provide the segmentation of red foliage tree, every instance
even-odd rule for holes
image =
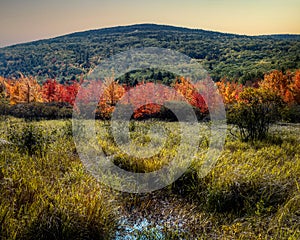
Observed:
[[[60,91],[61,85],[55,80],[53,79],[49,79],[43,84],[42,89],[43,98],[45,102],[60,102]]]
[[[51,79],[49,80],[48,80],[43,84],[42,89],[43,98],[45,102],[63,102],[71,104],[69,105],[74,105],[77,93],[78,93],[80,85],[76,82],[75,81],[68,85],[63,85],[58,83],[56,80]]]
[[[165,88],[160,85],[150,82],[146,83],[137,85],[136,87],[129,91],[125,98],[121,100],[123,101],[121,102],[128,103],[134,108],[134,112],[133,116],[134,118],[138,118],[146,116],[150,116],[154,114],[159,113],[162,104],[164,103],[165,99]]]
[[[197,85],[193,85],[189,80],[184,78],[185,77],[180,77],[182,78],[177,79],[174,85],[175,90],[179,93],[185,98],[188,103],[197,108],[203,113],[206,113],[208,110],[208,108],[203,96],[200,93],[197,89],[198,86],[200,89],[200,83],[197,87]]]

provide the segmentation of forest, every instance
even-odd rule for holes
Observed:
[[[6,47],[0,49],[0,76],[9,77],[18,77],[20,72],[28,76],[35,76],[40,83],[50,78],[54,78],[62,83],[69,80],[79,80],[82,75],[86,75],[104,59],[126,50],[144,47],[153,47],[168,48],[182,53],[198,61],[209,73],[214,81],[218,81],[223,77],[245,84],[247,81],[260,80],[264,74],[273,70],[288,71],[294,71],[300,68],[300,35],[279,35],[251,36],[230,34],[201,30],[151,24],[140,24],[130,26],[118,27],[80,32],[54,38]],[[133,81],[142,81],[137,75]]]
[[[76,107],[76,98],[78,103],[89,105],[93,102],[92,97],[99,92],[99,100],[96,109],[90,109],[90,115],[99,119],[110,119],[116,105],[119,101],[123,108],[128,110],[133,109],[133,119],[137,119],[158,118],[164,120],[174,120],[174,116],[163,106],[167,103],[173,103],[176,107],[180,108],[180,104],[186,103],[192,106],[197,114],[198,119],[201,120],[209,115],[209,110],[205,101],[212,101],[207,99],[214,94],[208,93],[215,90],[209,81],[201,81],[199,86],[192,84],[189,80],[182,77],[175,77],[169,86],[175,90],[176,94],[172,93],[165,88],[163,88],[159,82],[144,81],[131,87],[131,80],[126,83],[121,83],[112,76],[102,80],[81,80],[81,82],[71,81],[63,84],[53,79],[46,80],[41,86],[34,77],[27,77],[23,76],[18,79],[9,79],[1,77],[0,82],[2,113],[12,114],[12,116],[16,111],[19,117],[40,118],[46,117],[60,118],[51,112],[47,113],[49,107],[57,105],[66,110],[66,115],[61,117],[72,117],[71,109]],[[294,122],[298,120],[297,112],[294,112],[300,104],[300,69],[293,73],[290,72],[285,74],[280,71],[276,70],[264,75],[263,80],[244,85],[240,83],[231,81],[225,78],[216,83],[217,88],[223,99],[224,104],[229,109],[241,102],[246,102],[239,96],[249,89],[257,91],[266,91],[261,93],[262,97],[268,96],[268,93],[278,97],[276,104],[283,106],[279,118]],[[206,99],[197,91],[205,85],[207,93]],[[140,107],[137,106],[147,98],[150,103]],[[135,97],[131,97],[125,93],[129,93],[134,89],[139,89],[132,93]],[[19,105],[19,108],[14,108],[14,105]],[[26,106],[31,105],[31,111]],[[252,93],[253,99],[256,95]]]

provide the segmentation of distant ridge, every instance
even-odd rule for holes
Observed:
[[[224,33],[224,32],[213,31],[201,29],[182,27],[168,25],[164,25],[149,23],[142,23],[144,24],[139,24],[120,26],[108,27],[77,32],[76,32],[48,39],[55,39],[67,37],[77,37],[90,35],[97,34],[101,34],[124,33],[129,33],[136,30],[141,31],[170,31],[183,32],[211,34],[219,35],[220,34],[228,36],[233,36],[238,37],[236,36],[246,37],[244,36],[255,38],[267,38],[272,37],[286,39],[284,38],[300,39],[300,34],[269,34],[253,36],[248,35],[244,34]],[[44,41],[45,39],[41,40],[38,40],[34,42],[40,41]],[[22,44],[27,44],[26,42]],[[19,43],[15,45],[20,45]]]
[[[146,30],[155,31],[172,31],[187,32],[191,32],[206,33],[204,32],[210,33],[214,33],[218,34],[221,32],[202,30],[204,29],[195,29],[183,27],[179,27],[167,25],[162,25],[147,23],[143,23],[145,24],[139,24],[123,26],[117,26],[108,28],[104,28],[79,32],[74,33],[66,35],[64,36],[77,36],[82,34],[93,33],[101,33],[99,34],[116,32],[121,33],[119,32],[127,33],[133,31],[139,30],[140,31],[148,31]],[[230,34],[233,35],[235,34]]]
[[[99,34],[125,33],[129,33],[136,30],[141,31],[170,31],[183,32],[211,34],[219,35],[221,34],[225,36],[233,36],[238,37],[236,36],[255,38],[269,38],[271,37],[281,39],[300,39],[300,34],[268,34],[252,36],[252,35],[241,34],[227,33],[216,31],[207,30],[194,28],[182,27],[167,25],[163,25],[151,23],[145,23],[141,24],[138,24],[121,26],[107,27],[76,32],[63,35],[52,38],[33,41],[25,43],[15,44],[11,46],[26,44],[30,44],[36,42],[51,40],[67,37],[78,37]],[[11,47],[10,45],[6,47]]]
[[[17,76],[17,72],[38,77],[41,80],[48,78],[56,78],[62,81],[74,79],[87,72],[105,58],[122,51],[129,49],[143,47],[154,47],[169,48],[181,52],[199,61],[209,72],[216,81],[224,76],[241,81],[254,80],[261,77],[266,72],[275,69],[284,70],[294,70],[300,67],[300,35],[286,34],[279,34],[255,36],[251,36],[189,28],[147,23],[98,29],[72,33],[54,38],[41,40],[0,48],[0,76],[10,77]]]

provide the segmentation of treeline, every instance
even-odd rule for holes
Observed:
[[[73,108],[77,110],[79,114],[102,119],[109,119],[114,111],[117,104],[123,105],[119,107],[132,112],[132,118],[137,119],[143,119],[153,117],[176,120],[176,118],[169,109],[162,106],[166,103],[173,108],[180,108],[178,111],[187,109],[187,105],[191,105],[197,115],[198,119],[203,118],[208,112],[207,106],[202,96],[198,93],[196,88],[187,79],[179,78],[172,84],[172,88],[159,84],[153,82],[139,83],[133,86],[122,84],[115,80],[113,76],[102,81],[98,80],[83,81],[69,81],[68,83],[62,84],[53,79],[49,79],[40,86],[35,78],[22,76],[20,79],[12,79],[0,78],[2,114],[10,114],[18,117],[41,118],[51,119],[51,113],[53,114],[52,118],[67,117],[71,117]],[[84,105],[84,109],[80,112],[79,105]],[[58,111],[55,114],[54,110]]]
[[[116,81],[114,76],[101,80],[90,80],[72,81],[62,84],[51,78],[40,85],[35,78],[22,76],[18,79],[12,79],[0,78],[0,97],[2,109],[2,114],[9,114],[20,117],[47,118],[54,118],[71,117],[73,108],[80,114],[101,119],[110,119],[117,106],[121,109],[132,112],[132,119],[145,119],[153,117],[168,120],[176,120],[176,116],[172,113],[171,109],[182,112],[187,111],[187,105],[191,105],[199,121],[209,117],[209,109],[206,102],[210,101],[210,106],[214,105],[213,93],[216,87],[222,96],[227,110],[229,122],[235,122],[239,117],[241,122],[244,115],[248,120],[255,115],[254,124],[258,125],[258,121],[263,121],[256,115],[272,116],[267,122],[272,122],[276,114],[276,120],[295,122],[300,121],[300,71],[284,73],[277,70],[264,75],[263,80],[254,83],[242,84],[224,78],[214,86],[211,81],[204,81],[194,84],[182,77],[177,77],[170,86],[152,82],[140,82],[133,86]],[[258,109],[262,106],[261,112],[246,112],[250,109]],[[249,123],[243,123],[242,128]]]

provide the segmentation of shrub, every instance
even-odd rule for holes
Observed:
[[[13,125],[9,126],[8,130],[9,134],[8,136],[8,140],[18,147],[21,151],[29,153],[30,155],[37,154],[41,154],[45,149],[47,145],[48,140],[49,140],[47,136],[43,133],[43,129],[40,127],[33,124],[19,125],[14,124],[16,125]]]
[[[34,103],[18,104],[11,106],[7,112],[10,115],[15,117],[29,119],[29,120],[54,119],[71,118],[72,116],[73,111],[72,107],[68,104],[64,103],[57,103],[53,102],[51,103]]]
[[[280,118],[280,112],[282,105],[282,101],[280,97],[274,93],[264,89],[260,89],[248,87],[240,95],[237,103],[233,105],[229,108],[228,114],[228,118],[229,122],[237,126],[240,138],[244,141],[262,140],[262,139],[266,138],[270,125]]]
[[[8,115],[10,110],[10,105],[6,104],[7,103],[0,102],[0,115]]]
[[[292,105],[289,105],[284,108],[282,112],[282,120],[288,122],[295,123],[299,123],[300,121],[300,105],[296,104]]]

